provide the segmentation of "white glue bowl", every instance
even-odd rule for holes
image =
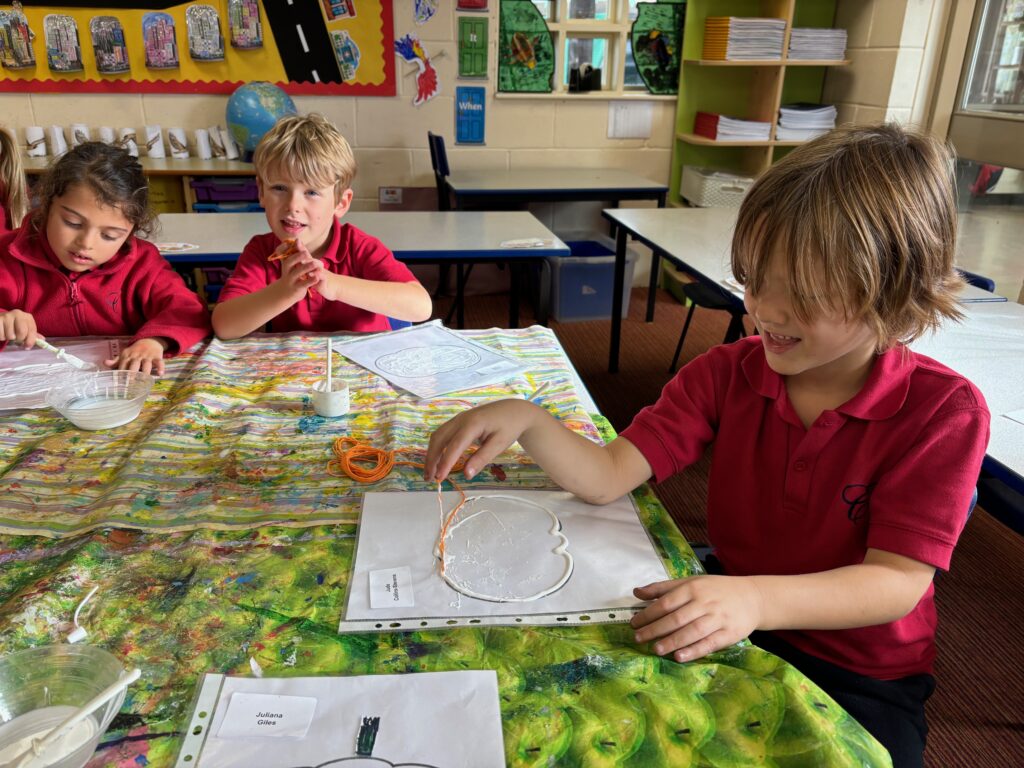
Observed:
[[[312,393],[312,402],[317,415],[327,418],[334,418],[344,415],[348,412],[350,405],[349,387],[344,380],[334,378],[331,383],[331,389],[328,391],[326,378],[313,384]]]
[[[57,644],[17,652],[0,657],[0,765],[7,765],[31,745],[31,739],[43,737],[91,699],[118,680],[124,669],[120,661],[108,652],[88,645]],[[29,763],[32,768],[82,768],[92,756],[102,735],[121,706],[125,693],[123,688],[114,698],[99,708],[72,729],[66,737]]]
[[[154,377],[137,371],[105,370],[96,372],[78,372],[48,391],[45,398],[47,404],[54,408],[78,427],[85,430],[97,430],[110,429],[129,423],[138,416],[147,397],[153,387]]]

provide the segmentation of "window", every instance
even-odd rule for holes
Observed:
[[[655,0],[531,0],[547,23],[552,37],[556,67],[554,82],[554,95],[566,94],[574,81],[581,83],[592,93],[615,97],[633,93],[651,98],[675,98],[671,96],[656,97],[648,93],[632,57],[630,33],[633,22],[637,16],[637,4]]]
[[[1024,0],[984,0],[980,5],[977,27],[969,54],[969,67],[961,100],[961,108],[966,111],[1002,112],[1024,114]]]

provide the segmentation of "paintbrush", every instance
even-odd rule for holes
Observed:
[[[95,364],[83,360],[69,353],[64,348],[58,348],[46,341],[42,339],[37,338],[35,342],[36,346],[53,353],[60,359],[80,370],[96,370]]]

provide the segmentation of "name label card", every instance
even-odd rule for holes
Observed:
[[[411,572],[409,567],[404,566],[370,571],[369,576],[369,585],[370,605],[371,609],[380,609],[394,607],[411,607],[415,605],[413,596]]]
[[[317,705],[317,699],[309,697],[238,693],[234,693],[231,697],[228,709],[217,736],[223,738],[271,737],[276,738],[303,738],[311,724]]]

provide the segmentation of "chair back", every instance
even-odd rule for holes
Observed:
[[[450,172],[445,145],[443,137],[428,131],[428,143],[437,191],[438,205],[438,211],[445,211],[451,210],[450,197],[446,179]]]
[[[986,276],[957,268],[963,278],[968,284],[991,293],[995,293],[995,284],[994,280]]]

